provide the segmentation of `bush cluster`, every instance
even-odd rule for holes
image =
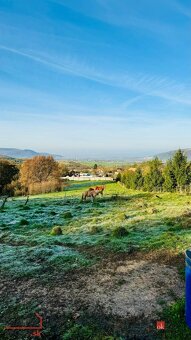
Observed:
[[[55,236],[62,235],[62,228],[58,226],[56,226],[52,228],[51,235]]]

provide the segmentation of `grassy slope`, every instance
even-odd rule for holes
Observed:
[[[187,212],[191,204],[191,197],[166,193],[160,194],[161,200],[153,193],[138,192],[127,190],[118,183],[106,183],[106,197],[97,199],[94,205],[90,202],[84,203],[80,202],[81,193],[88,187],[98,183],[74,183],[64,192],[35,196],[31,197],[27,207],[24,207],[24,200],[18,199],[8,202],[4,210],[0,212],[1,242],[1,258],[2,270],[5,276],[16,278],[34,277],[40,275],[45,281],[47,271],[66,270],[83,266],[88,266],[98,260],[96,257],[91,259],[79,251],[79,246],[101,246],[113,251],[121,251],[130,252],[137,249],[141,251],[160,250],[167,250],[175,255],[181,253],[191,245],[191,219]],[[114,237],[114,230],[125,226],[128,233],[123,237]],[[51,229],[55,226],[61,226],[63,235],[59,236],[50,235]],[[122,199],[111,196],[115,194],[128,196],[128,199]],[[11,306],[4,302],[3,309],[8,312],[7,307],[10,311]],[[169,309],[164,316],[174,315],[174,310]],[[182,329],[184,321],[180,325],[180,334]],[[72,213],[69,218],[67,212]]]

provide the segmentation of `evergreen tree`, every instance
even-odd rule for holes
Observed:
[[[133,189],[134,187],[134,173],[130,171],[128,171],[125,176],[125,184],[128,189]]]
[[[177,184],[175,176],[173,167],[172,160],[168,160],[166,164],[163,175],[164,177],[163,189],[166,191],[171,192],[173,192],[175,189]]]
[[[134,174],[133,179],[133,189],[142,189],[144,182],[144,178],[142,172],[140,168],[137,168]]]
[[[122,173],[121,177],[121,181],[123,184],[127,184],[125,183],[126,181],[126,177],[125,173]]]
[[[184,186],[189,183],[188,175],[187,171],[188,173],[187,165],[188,167],[187,160],[187,156],[179,149],[175,154],[172,161],[173,168],[173,172],[175,177],[178,189],[181,190],[183,187]]]
[[[190,192],[191,186],[191,162],[188,163],[186,155],[179,149],[175,154],[172,160],[167,161],[166,165],[164,166],[161,161],[157,158],[149,162],[142,164],[141,167],[137,168],[135,172],[133,171],[127,170],[121,174],[121,181],[130,189],[143,189],[147,191],[157,191],[163,189],[166,191],[171,192],[175,191],[177,187],[180,191],[184,189]],[[142,169],[147,172],[147,176],[143,176]]]
[[[163,184],[164,180],[161,169],[161,163],[157,157],[152,161],[150,163],[150,168],[149,173],[145,176],[144,185],[144,189],[147,191],[157,191],[161,189]]]
[[[191,163],[190,161],[187,165],[186,171],[187,173],[187,180],[188,184],[191,184]]]

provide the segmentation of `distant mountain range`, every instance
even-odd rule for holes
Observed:
[[[177,150],[174,150],[172,151],[161,153],[157,155],[156,156],[161,160],[164,162],[165,162],[169,159],[173,157]],[[187,156],[189,161],[191,161],[191,148],[187,148],[189,149],[181,149],[186,155]]]
[[[36,152],[32,150],[24,149],[24,150],[13,148],[0,148],[0,157],[10,158],[25,159],[26,159],[41,155],[46,156],[50,155],[54,157],[56,160],[60,160],[63,159],[63,156],[52,154],[41,152],[43,153]]]
[[[0,148],[0,157],[12,159],[26,159],[41,155],[46,156],[50,155],[54,157],[54,159],[59,160],[63,160],[67,158],[64,157],[64,156],[52,154],[44,152],[38,152],[31,150],[27,149],[21,150],[23,149],[11,148]],[[166,152],[155,155],[155,157],[157,156],[158,158],[164,162],[165,162],[169,159],[172,158],[176,151],[177,150],[173,150],[173,151]],[[132,163],[136,162],[139,163],[145,161],[150,160],[154,158],[154,156],[152,157],[129,157],[123,160]],[[191,161],[191,148],[189,149],[182,149],[182,151],[184,151],[187,156],[189,161]],[[70,156],[68,159],[72,159]],[[80,160],[84,160],[86,159],[82,159]]]

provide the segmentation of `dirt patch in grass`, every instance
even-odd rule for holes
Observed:
[[[184,295],[184,284],[179,275],[176,267],[162,262],[158,264],[157,257],[151,259],[142,253],[142,258],[137,254],[129,256],[121,254],[111,256],[89,268],[80,269],[66,273],[57,273],[56,275],[46,274],[46,280],[44,283],[42,278],[36,279],[9,281],[4,278],[2,288],[2,296],[6,296],[9,291],[9,299],[19,298],[19,304],[27,304],[31,301],[37,301],[39,311],[43,316],[45,321],[45,325],[51,329],[51,333],[55,327],[54,323],[55,321],[58,329],[62,330],[64,317],[68,313],[79,323],[94,323],[103,331],[109,335],[124,336],[130,339],[136,336],[136,339],[150,338],[147,328],[151,328],[152,337],[155,331],[154,326],[154,322],[157,318],[157,314],[162,311],[164,304],[169,305]],[[5,321],[10,324],[15,322],[15,320],[10,320],[10,315],[5,315]],[[57,334],[54,339],[61,339],[61,335]],[[163,301],[161,304],[161,297]]]
[[[179,269],[184,269],[185,257],[184,253],[177,254],[172,251],[168,250],[160,250],[144,251],[140,251],[135,247],[131,246],[128,252],[122,252],[110,251],[112,250],[101,246],[92,247],[92,246],[77,245],[72,244],[72,247],[85,255],[90,258],[99,256],[102,260],[100,264],[103,267],[108,266],[108,262],[114,265],[114,263],[118,263],[118,261],[135,260],[137,261],[144,260],[151,262],[173,266]]]
[[[109,268],[96,273],[90,277],[86,286],[87,298],[92,305],[101,304],[106,314],[128,318],[129,317],[140,317],[151,318],[156,317],[156,312],[161,310],[160,304],[158,306],[158,301],[162,296],[166,303],[172,303],[175,297],[168,294],[171,290],[175,296],[178,297],[182,296],[182,292],[183,286],[175,269],[165,265],[160,265],[156,263],[150,263],[146,261],[135,261],[122,261],[119,265],[114,268]]]

